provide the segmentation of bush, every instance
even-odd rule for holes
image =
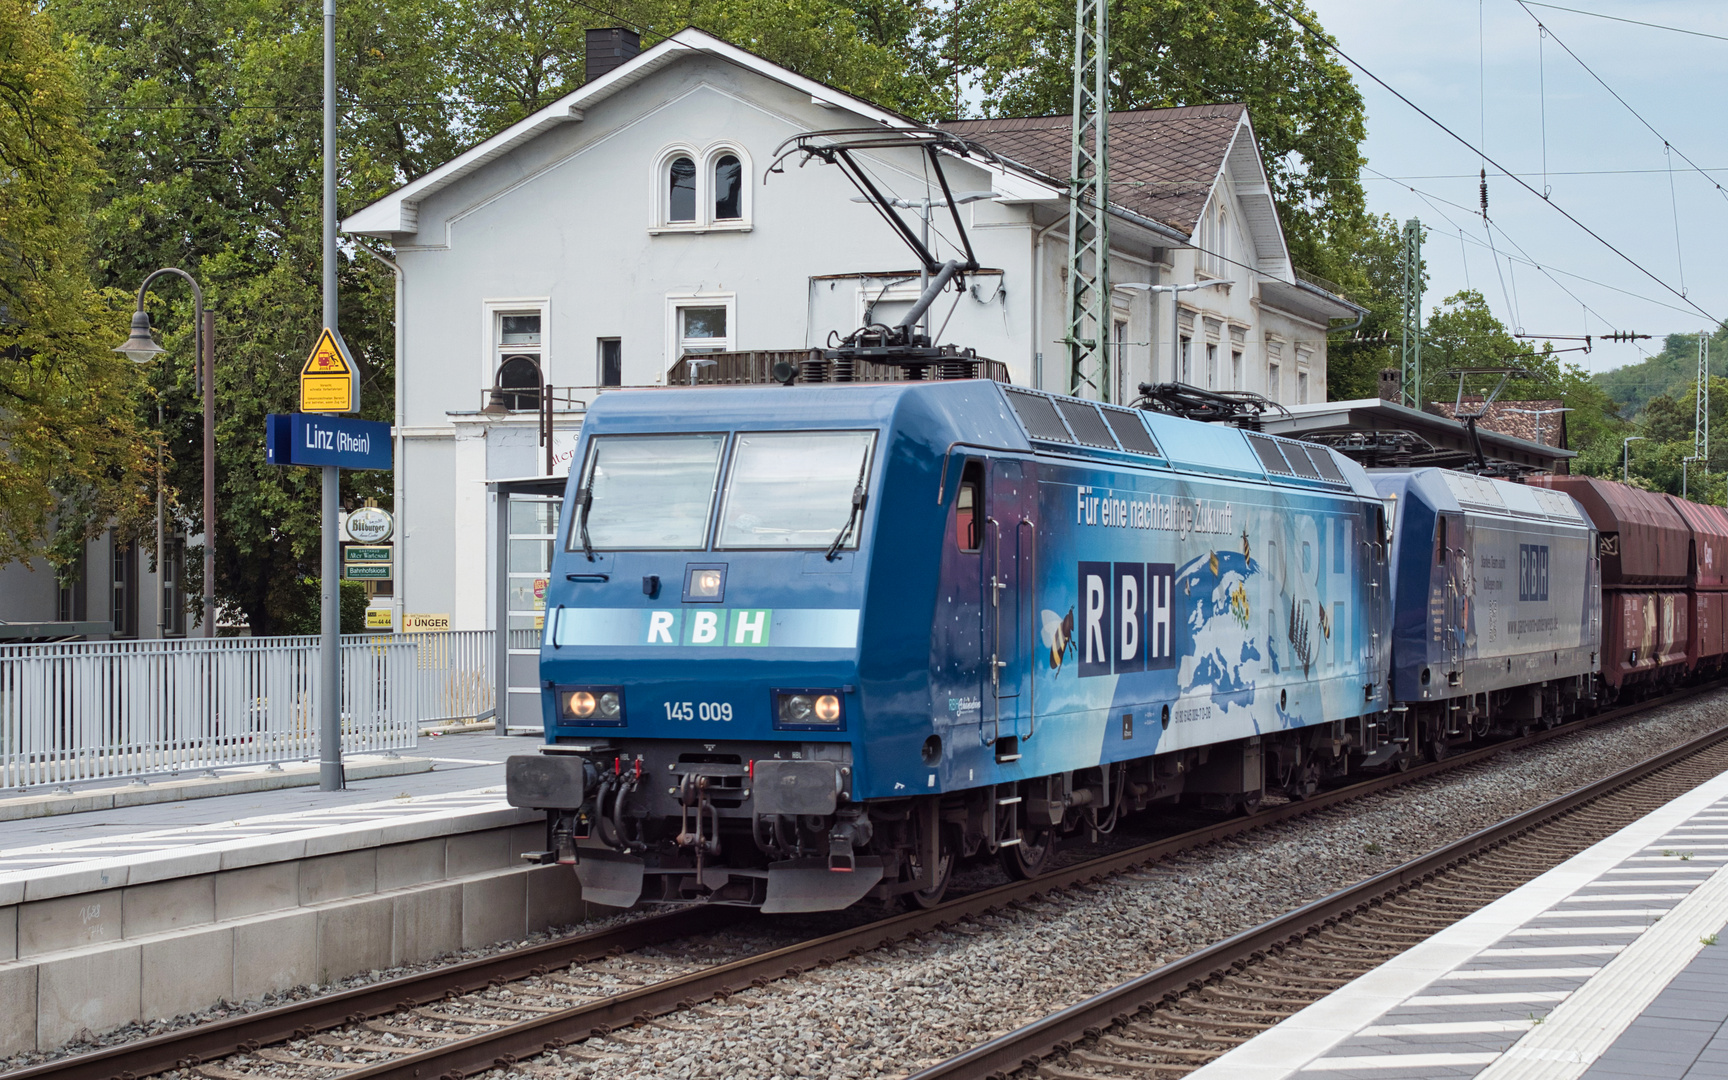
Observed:
[[[277,612],[283,634],[316,635],[321,632],[321,599],[319,578],[307,577],[300,579],[292,597],[293,609]],[[365,615],[368,604],[365,585],[361,581],[342,580],[340,584],[339,602],[340,618],[340,632],[346,635],[366,632]]]

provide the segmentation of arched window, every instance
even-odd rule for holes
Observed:
[[[668,191],[668,221],[679,223],[695,222],[696,218],[696,168],[692,158],[679,155],[670,162],[667,175]]]
[[[742,219],[742,167],[737,155],[727,153],[715,160],[713,180],[714,206],[714,219],[718,221]]]
[[[540,404],[540,392],[543,382],[538,357],[526,354],[506,355],[498,369],[493,399],[512,411],[538,410]]]

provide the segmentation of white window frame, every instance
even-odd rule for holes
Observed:
[[[736,294],[732,292],[668,292],[666,299],[665,348],[666,362],[661,373],[661,379],[682,356],[679,328],[679,310],[685,308],[708,307],[722,307],[726,308],[727,336],[722,339],[710,339],[720,343],[719,351],[730,351],[736,348],[737,335],[736,314]]]
[[[542,386],[558,382],[554,377],[550,297],[537,297],[487,299],[482,301],[480,334],[481,348],[479,361],[480,387],[483,393],[490,392],[495,386],[498,363],[502,347],[502,315],[539,314],[542,337],[538,346]]]
[[[1313,380],[1311,374],[1313,370],[1313,352],[1299,347],[1296,351],[1297,397],[1296,404],[1300,405],[1309,403],[1308,399]]]
[[[754,203],[753,163],[747,151],[735,142],[719,141],[699,150],[691,144],[681,143],[667,146],[655,157],[650,180],[651,189],[649,231],[651,235],[684,233],[699,234],[710,232],[747,232],[752,230]],[[740,202],[741,217],[737,219],[718,219],[714,217],[714,169],[720,157],[729,154],[739,158],[743,183]],[[670,220],[669,168],[678,157],[689,157],[696,167],[695,214],[693,221],[675,222]]]

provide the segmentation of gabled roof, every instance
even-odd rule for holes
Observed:
[[[1566,436],[1564,403],[1557,399],[1502,401],[1491,402],[1479,422],[1479,428],[1495,431],[1536,443],[1554,446],[1565,446]],[[1455,404],[1441,401],[1429,404],[1429,411],[1451,418],[1456,418]],[[1466,412],[1482,408],[1483,398],[1479,395],[1464,395],[1462,402]]]
[[[417,231],[418,204],[438,191],[554,127],[583,120],[583,110],[691,54],[701,53],[723,59],[805,94],[821,104],[843,108],[889,128],[920,126],[917,122],[865,100],[800,75],[695,28],[686,28],[595,80],[588,82],[542,109],[349,216],[341,222],[343,232],[387,236],[391,234]]]
[[[1109,128],[1110,192],[1111,202],[1191,236],[1246,114],[1244,105],[1226,104],[1177,108],[1111,112]],[[946,121],[939,127],[975,141],[1014,162],[1053,178],[1065,177],[1070,167],[1071,117],[1057,116]]]

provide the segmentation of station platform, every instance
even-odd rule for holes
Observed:
[[[1728,779],[1725,772],[1191,1073],[1192,1080],[1408,1080],[1461,1077],[1501,1080],[1728,1080]]]
[[[0,822],[0,1056],[51,1050],[83,1038],[232,1001],[262,1000],[297,987],[398,967],[579,922],[589,917],[570,867],[528,865],[520,855],[546,846],[543,816],[506,804],[503,765],[509,754],[532,752],[539,739],[465,735],[427,739],[401,760],[429,762],[430,768],[354,780],[342,793],[292,786]]]

